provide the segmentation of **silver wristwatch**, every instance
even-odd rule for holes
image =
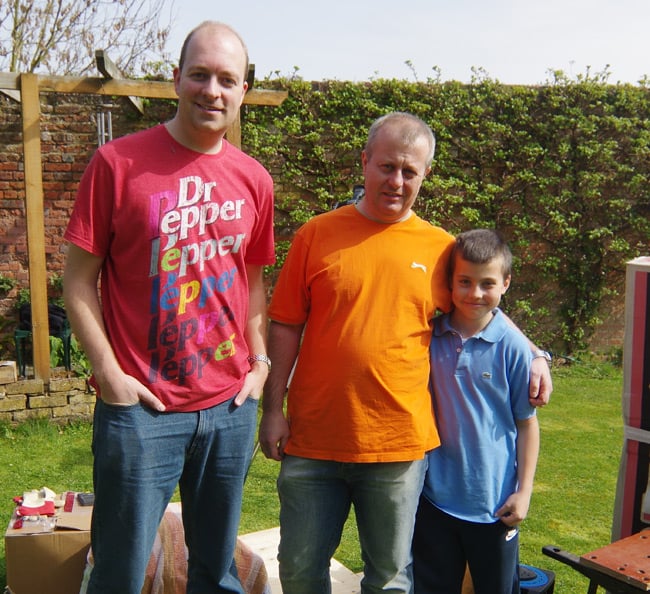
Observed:
[[[270,371],[271,367],[271,361],[269,357],[265,354],[255,354],[257,355],[252,355],[248,357],[248,361],[251,365],[252,364],[257,361],[262,362],[267,364],[269,368]]]
[[[533,359],[538,358],[542,358],[546,359],[549,364],[552,362],[552,357],[550,353],[546,351],[537,349],[539,350],[533,350]]]

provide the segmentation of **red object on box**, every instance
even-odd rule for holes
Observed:
[[[55,515],[55,506],[53,501],[45,501],[42,505],[38,507],[33,507],[22,505],[18,507],[17,512],[19,516],[34,516],[38,515],[53,516]]]

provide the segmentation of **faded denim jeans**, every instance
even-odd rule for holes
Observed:
[[[235,407],[231,400],[201,412],[159,413],[138,404],[128,407],[108,405],[99,400],[96,405],[93,434],[95,502],[91,531],[92,546],[95,564],[90,577],[87,593],[140,594],[148,561],[161,518],[176,486],[180,485],[185,536],[189,551],[187,593],[224,592],[243,594],[233,559],[240,517],[243,486],[253,450],[258,402],[249,398],[239,407]]]
[[[339,544],[343,528],[351,506],[354,506],[364,565],[364,576],[361,583],[361,593],[366,594],[384,592],[407,594],[413,593],[411,545],[416,512],[426,469],[426,460],[382,463],[344,463],[285,456],[278,479],[278,489],[281,505],[280,519],[281,537],[279,549],[279,572],[284,594],[330,594],[331,588],[329,570],[330,560]]]

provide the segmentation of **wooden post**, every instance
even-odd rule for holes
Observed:
[[[46,273],[44,215],[41,158],[40,123],[39,76],[29,73],[20,75],[24,162],[26,223],[29,264],[29,279],[31,306],[34,371],[35,377],[48,383],[50,374],[50,361],[47,292],[47,277]]]
[[[240,112],[238,111],[237,117],[235,120],[228,128],[225,135],[226,139],[233,145],[241,149],[241,125]]]
[[[236,119],[227,130],[225,136],[228,141],[241,150],[242,139],[241,128],[241,110],[239,110]],[[244,103],[248,103],[246,100],[250,93],[254,94],[253,88],[254,84],[255,65],[250,63],[247,75],[248,90],[244,99]]]

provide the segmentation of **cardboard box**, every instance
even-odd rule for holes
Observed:
[[[88,550],[90,546],[90,521],[92,508],[79,506],[75,498],[75,504],[71,512],[60,512],[54,530],[46,532],[36,531],[40,528],[37,522],[26,522],[22,529],[8,528],[5,535],[5,545],[7,585],[13,594],[77,594],[80,588]]]
[[[90,533],[85,531],[67,530],[56,530],[49,533],[32,534],[21,536],[5,536],[7,583],[14,594],[77,594],[80,588],[88,550],[90,545]]]

